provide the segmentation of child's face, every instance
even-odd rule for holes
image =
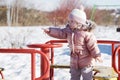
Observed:
[[[72,30],[76,28],[77,28],[78,24],[75,20],[71,19],[70,18],[68,22],[69,24],[69,25]]]

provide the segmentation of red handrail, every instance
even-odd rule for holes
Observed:
[[[31,70],[32,74],[31,72],[31,79],[34,80],[39,80],[37,79],[42,80],[43,79],[48,71],[50,66],[49,61],[50,60],[46,57],[45,53],[44,53],[41,51],[40,51],[33,49],[0,49],[0,53],[8,53],[6,54],[11,53],[18,53],[27,54],[31,54],[31,59],[32,57],[31,62],[31,68],[32,66]],[[36,78],[35,77],[35,53],[41,54],[46,61],[47,65],[47,68],[44,74],[42,75],[40,76],[42,77]]]
[[[42,52],[44,52],[46,56],[51,60],[48,61],[52,62],[53,55],[52,57],[52,54],[50,59],[50,55],[49,50],[51,47],[51,49],[61,47],[62,47],[62,44],[58,44],[56,43],[50,44],[49,42],[45,44],[31,44],[27,45],[28,47],[33,48],[40,48]],[[41,59],[42,63],[41,61],[42,64],[41,69],[41,74],[44,73],[44,69],[45,69],[47,65],[44,63],[44,59],[42,57]],[[50,72],[49,72],[47,73],[46,74],[46,78],[43,80],[50,80],[48,79],[52,76],[50,76]],[[35,80],[42,80],[39,78],[37,79]],[[50,69],[49,71],[51,71]],[[52,51],[53,50],[51,50],[51,51]]]
[[[33,48],[53,48],[62,47],[62,44],[57,44],[53,43],[55,44],[31,44],[27,45],[28,47]]]
[[[67,40],[51,40],[47,42],[45,43],[47,44],[32,44],[28,45],[28,47],[35,48],[41,48],[41,50],[29,49],[0,49],[0,53],[24,53],[22,54],[26,53],[30,53],[32,57],[31,61],[32,63],[31,62],[32,70],[32,75],[31,76],[32,80],[41,80],[46,78],[47,76],[48,78],[48,75],[50,67],[50,63],[49,63],[51,59],[51,64],[55,62],[53,62],[54,58],[53,55],[54,57],[54,53],[53,48],[61,47],[63,45],[61,44],[56,44],[59,43],[67,43]],[[35,78],[35,53],[38,53],[42,55],[44,59],[43,60],[45,59],[46,61],[44,62],[48,64],[46,65],[47,64],[42,64],[48,67],[46,69],[45,67],[44,74],[42,74],[42,76],[38,78]],[[119,50],[116,50],[115,48],[115,44],[120,44],[120,42],[118,41],[103,40],[98,40],[98,43],[109,44],[113,45],[112,46],[112,56],[116,55],[116,53],[114,53],[114,51],[115,49],[115,52]],[[51,49],[51,56],[50,60],[49,57],[45,54],[50,54],[48,50],[48,52],[44,51],[49,49],[50,47]],[[52,70],[54,69],[51,69],[51,72],[49,73],[53,74],[49,77],[51,77],[50,80],[53,80],[53,76],[54,72]],[[117,58],[112,57],[112,65],[113,67],[117,67],[114,65],[115,63],[113,60],[114,58],[114,60]],[[120,73],[119,70],[118,73]],[[45,79],[48,80],[50,79]],[[116,69],[117,71],[117,68]]]
[[[2,80],[4,80],[4,77],[2,72],[4,69],[5,68],[0,68],[0,73]]]
[[[108,40],[98,40],[96,41],[100,44],[110,44],[112,47],[112,51],[111,49],[112,55],[112,66],[114,66],[114,63],[113,65],[114,62],[113,61],[114,57],[113,59],[113,55],[115,48],[115,44],[119,44],[120,46],[120,41],[116,41]],[[46,44],[51,43],[51,44],[60,43],[67,43],[67,40],[51,40],[47,42],[46,43]],[[52,59],[51,63],[54,64],[54,56],[53,58],[54,54],[53,48],[51,48],[51,56],[52,54],[51,61]],[[51,72],[52,76],[51,75],[51,80],[54,80],[53,76],[54,72],[54,68]]]
[[[107,40],[97,40],[98,43],[110,44],[114,43],[115,44],[120,44],[120,41]],[[67,40],[65,39],[61,40],[51,40],[45,43],[67,43]]]
[[[116,65],[116,57],[117,53],[120,54],[119,52],[120,50],[120,46],[118,46],[115,50],[113,54],[113,67],[115,71],[119,74],[120,74],[120,69],[119,71]],[[120,58],[119,54],[118,57],[119,58]],[[118,67],[120,66],[119,64]]]

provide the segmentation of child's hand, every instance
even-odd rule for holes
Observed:
[[[95,61],[98,61],[102,63],[104,61],[100,58],[102,57],[97,57],[96,56]]]
[[[46,34],[50,33],[50,30],[49,29],[43,29],[45,33],[48,33]]]

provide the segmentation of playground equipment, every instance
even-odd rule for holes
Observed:
[[[71,67],[68,65],[54,65],[54,48],[57,48],[62,47],[62,43],[67,43],[67,40],[51,40],[49,41],[44,44],[31,44],[27,45],[28,47],[33,48],[38,48],[41,50],[31,49],[0,49],[0,54],[8,54],[13,53],[22,54],[20,53],[25,54],[31,54],[31,80],[54,80],[54,69],[57,68],[67,68],[67,69]],[[98,44],[110,44],[112,48],[111,47],[112,63],[112,67],[106,67],[100,66],[94,67],[94,72],[95,70],[94,77],[93,75],[94,80],[120,80],[120,58],[119,60],[120,54],[119,56],[120,52],[120,46],[117,45],[120,45],[120,42],[118,41],[114,41],[102,40],[98,40]],[[41,57],[41,73],[40,77],[36,78],[35,75],[36,75],[35,68],[36,68],[35,63],[35,57],[36,53],[43,55]],[[117,52],[119,53],[118,56],[118,68],[116,65],[116,56]],[[2,73],[1,75],[3,79],[4,80],[4,77]],[[118,46],[116,49],[116,45]],[[116,70],[116,74],[115,72]]]
[[[43,79],[44,80],[54,80],[54,69],[57,68],[70,68],[70,66],[68,65],[54,65],[54,52],[53,48],[56,47],[60,47],[60,43],[67,43],[67,41],[65,40],[51,40],[45,43],[45,45],[43,43],[42,45],[40,44],[32,44],[28,45],[28,47],[35,48],[41,48],[44,53],[47,53],[46,54],[47,58],[48,56],[50,61],[51,66],[50,64],[50,69],[49,73],[46,74],[48,74],[47,78]],[[109,67],[105,67],[99,66],[101,67],[94,67],[95,75],[94,76],[94,80],[117,80],[117,76],[118,77],[118,80],[120,80],[120,76],[118,76],[117,75],[113,69],[114,68]],[[112,48],[111,52],[112,52],[112,66],[116,65],[114,63],[113,65],[114,60],[113,59],[113,54],[115,49],[115,45],[118,44],[120,44],[120,42],[116,41],[112,41],[102,40],[98,40],[98,43],[101,44],[110,44]],[[48,49],[50,50],[46,50],[50,52],[47,52],[42,49],[43,48],[43,44],[44,45],[44,49]],[[55,45],[53,44],[57,44],[57,46],[54,46],[54,47],[50,45]],[[44,72],[44,67],[43,70]],[[44,66],[46,66],[45,64]]]
[[[40,51],[33,49],[0,49],[0,53],[4,54],[2,53],[7,54],[5,53],[10,54],[10,53],[23,54],[31,54],[31,80],[43,80],[46,75],[47,72],[48,74],[49,70],[49,65],[50,65],[48,61],[49,61],[45,54],[41,51]],[[36,59],[35,57],[36,53],[41,54],[42,58],[44,58],[45,61],[43,62],[45,62],[47,67],[45,68],[44,73],[45,74],[43,74],[39,77],[37,78],[35,77],[36,73],[35,69],[36,69],[35,65],[36,61],[35,63]],[[1,74],[3,80],[5,80],[3,76],[3,74]]]
[[[113,67],[116,72],[120,75],[120,46],[118,46],[115,50],[113,54]],[[116,64],[117,63],[116,60],[116,55],[118,52],[118,69]]]
[[[54,53],[53,48],[61,47],[62,45],[61,44],[49,44],[49,42],[47,42],[47,44],[31,44],[31,45],[28,45],[28,47],[31,47],[31,48],[40,48],[42,52],[44,52],[45,54],[48,58],[50,63],[53,63],[53,58],[54,56],[53,53]],[[41,64],[43,65],[41,66],[41,74],[44,74],[45,73],[45,70],[47,66],[43,58],[41,57]],[[46,78],[44,78],[43,80],[49,80],[50,76],[51,76],[51,73],[50,73],[51,72],[51,69],[49,69],[48,73],[46,73]],[[50,54],[50,48],[51,48],[51,54]],[[51,56],[51,57],[50,56]],[[49,66],[50,66],[50,65]],[[50,72],[49,71],[50,71]],[[52,71],[53,72],[53,71]],[[52,75],[53,76],[53,75]]]
[[[2,72],[4,69],[5,68],[0,68],[0,73],[2,80],[4,80],[4,77]]]

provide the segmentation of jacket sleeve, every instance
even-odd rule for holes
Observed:
[[[91,33],[90,34],[86,36],[86,41],[87,47],[90,53],[93,58],[100,57],[101,55],[100,50],[97,43],[96,37]]]
[[[67,34],[65,30],[67,29],[65,28],[62,29],[58,28],[49,28],[50,32],[48,34],[49,36],[60,39],[66,39],[67,38]]]

